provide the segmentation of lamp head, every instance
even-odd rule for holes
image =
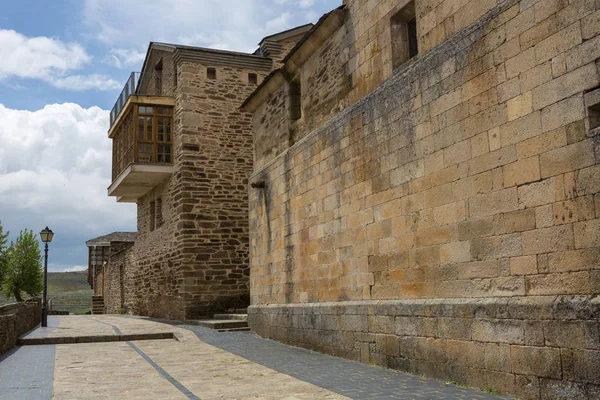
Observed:
[[[54,233],[47,227],[41,231],[40,234],[40,235],[42,242],[46,243],[50,243],[52,240]]]

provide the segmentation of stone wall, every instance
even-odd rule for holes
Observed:
[[[215,311],[233,307],[241,307],[249,305],[248,214],[247,180],[252,171],[252,150],[251,115],[240,110],[241,103],[257,86],[248,83],[248,73],[261,73],[266,71],[225,65],[213,65],[182,60],[178,67],[178,81],[181,86],[176,99],[177,107],[175,128],[177,160],[176,173],[178,186],[174,189],[177,202],[174,206],[180,217],[178,228],[177,246],[180,256],[178,273],[184,288],[187,317],[210,314]],[[216,80],[207,76],[207,68],[215,68]]]
[[[600,338],[599,334],[600,304],[598,297],[536,297],[532,298],[488,299],[394,300],[255,306],[249,307],[249,321],[259,335],[306,348],[354,360],[445,380],[449,380],[475,387],[515,395],[521,399],[594,399],[600,397]]]
[[[106,280],[104,294],[104,301],[106,309],[106,313],[111,314],[120,314],[124,312],[125,298],[125,274],[126,266],[130,265],[130,250],[134,243],[128,242],[111,242],[110,249],[109,260],[105,268]]]
[[[41,299],[32,299],[19,303],[9,304],[4,306],[0,306],[0,356],[15,346],[19,338],[26,333],[37,326],[41,320]]]
[[[179,211],[175,205],[174,197],[175,177],[181,167],[180,160],[177,150],[178,138],[174,136],[174,175],[138,200],[137,206],[138,228],[138,237],[133,247],[123,256],[125,265],[124,280],[125,291],[124,308],[126,312],[141,315],[173,319],[184,319],[185,307],[183,299],[183,283],[179,273],[179,253],[176,248],[176,233],[179,226]],[[151,231],[150,226],[151,213],[150,208],[159,198],[162,205],[161,209],[163,223]]]
[[[256,169],[250,181],[265,181],[266,189],[250,189],[251,265],[251,326],[263,335],[318,348],[315,337],[325,343],[345,343],[320,350],[373,362],[514,394],[522,386],[542,388],[519,394],[525,398],[536,398],[557,388],[596,390],[598,372],[598,305],[594,296],[600,293],[600,145],[586,113],[598,99],[600,46],[598,23],[600,4],[595,1],[417,1],[420,54],[393,72],[386,62],[385,26],[403,2],[347,1],[346,39],[360,61],[350,59],[342,68],[353,77],[348,108]],[[368,309],[385,300],[395,301],[398,308],[427,301],[415,299],[431,299],[442,307],[429,316],[443,316],[442,310],[462,298],[464,317],[451,328],[440,327],[443,321],[419,314],[402,314],[393,307],[381,315],[393,328],[357,325],[358,332],[376,335],[341,334],[369,317],[350,318],[353,301],[368,301]],[[531,314],[520,314],[521,302],[540,302],[547,309],[558,310],[567,299],[547,296],[576,296],[583,312],[572,318],[536,313],[536,308],[527,308]],[[391,333],[405,339],[408,350],[395,354],[408,360],[391,363],[389,350],[378,350],[376,334]],[[509,344],[508,366],[484,368],[487,342]],[[311,337],[297,326],[293,314],[310,315],[316,307],[340,321],[323,323],[316,317],[308,323]],[[457,351],[450,341],[459,340],[469,355],[457,368],[467,372],[453,373]],[[505,304],[502,315],[485,311],[482,317],[466,312],[479,306]],[[502,374],[496,383],[481,380],[481,375],[470,370],[496,371]],[[570,344],[555,335],[562,328],[579,337]],[[445,27],[452,20],[452,29],[426,28],[433,18]],[[255,127],[270,119],[260,109],[255,115]],[[442,367],[427,365],[438,356],[445,360]],[[430,322],[438,331],[425,332],[419,327]],[[528,325],[535,325],[536,337],[532,339]],[[362,70],[368,63],[371,76]]]
[[[302,98],[302,107],[301,118],[290,122],[289,85],[285,84],[268,101],[264,103],[256,113],[262,117],[254,120],[253,128],[254,138],[254,168],[259,169],[290,146],[300,140],[317,127],[347,106],[348,80],[344,67],[348,61],[344,51],[344,37],[345,31],[342,27],[336,31],[299,69],[296,77],[301,84]]]

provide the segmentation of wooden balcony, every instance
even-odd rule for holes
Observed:
[[[173,97],[131,95],[112,125],[109,131],[109,137],[113,139],[112,183],[108,190],[108,196],[116,196],[118,202],[134,202],[172,174],[173,150],[173,111],[174,101]]]

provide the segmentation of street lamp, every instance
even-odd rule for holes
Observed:
[[[47,227],[40,232],[41,241],[45,243],[45,254],[44,277],[43,288],[42,319],[41,323],[42,327],[47,327],[47,317],[48,313],[47,306],[47,275],[48,253],[48,245],[52,240],[54,233]]]

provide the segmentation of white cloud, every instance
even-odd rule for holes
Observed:
[[[129,67],[134,66],[138,66],[144,61],[146,54],[146,50],[141,51],[134,49],[113,49],[109,51],[109,57],[110,63],[114,65],[119,68]]]
[[[13,30],[6,30],[0,29],[0,77],[0,81],[6,81],[12,78],[40,79],[58,88],[73,90],[81,90],[92,89],[111,90],[119,87],[115,82],[101,75],[70,75],[72,71],[80,69],[91,62],[92,58],[81,45],[74,43],[65,43],[56,39],[45,37],[27,37]]]
[[[63,267],[86,264],[85,240],[118,230],[136,230],[136,205],[119,204],[107,196],[106,188],[111,184],[111,142],[107,135],[109,112],[96,107],[85,109],[73,103],[49,105],[38,111],[14,110],[0,104],[0,144],[0,220],[13,236],[20,230],[27,228],[37,231],[47,224],[56,234],[52,244],[52,261]]]
[[[340,5],[341,0],[302,0],[298,1],[272,0],[224,0],[217,2],[213,0],[146,0],[142,3],[122,0],[84,0],[84,18],[96,38],[113,46],[136,48],[151,41],[195,45],[207,47],[217,47],[230,50],[252,52],[263,37],[304,23],[311,22],[318,7],[317,15],[328,11]],[[119,62],[123,63],[122,57],[115,55]]]
[[[76,266],[64,268],[63,272],[73,272],[84,271],[88,269],[88,267],[86,266],[78,265],[74,265]]]
[[[51,78],[49,83],[58,88],[80,91],[89,89],[106,90],[115,90],[123,88],[123,83],[114,80],[103,75],[95,74],[89,75],[73,75],[62,78]]]

